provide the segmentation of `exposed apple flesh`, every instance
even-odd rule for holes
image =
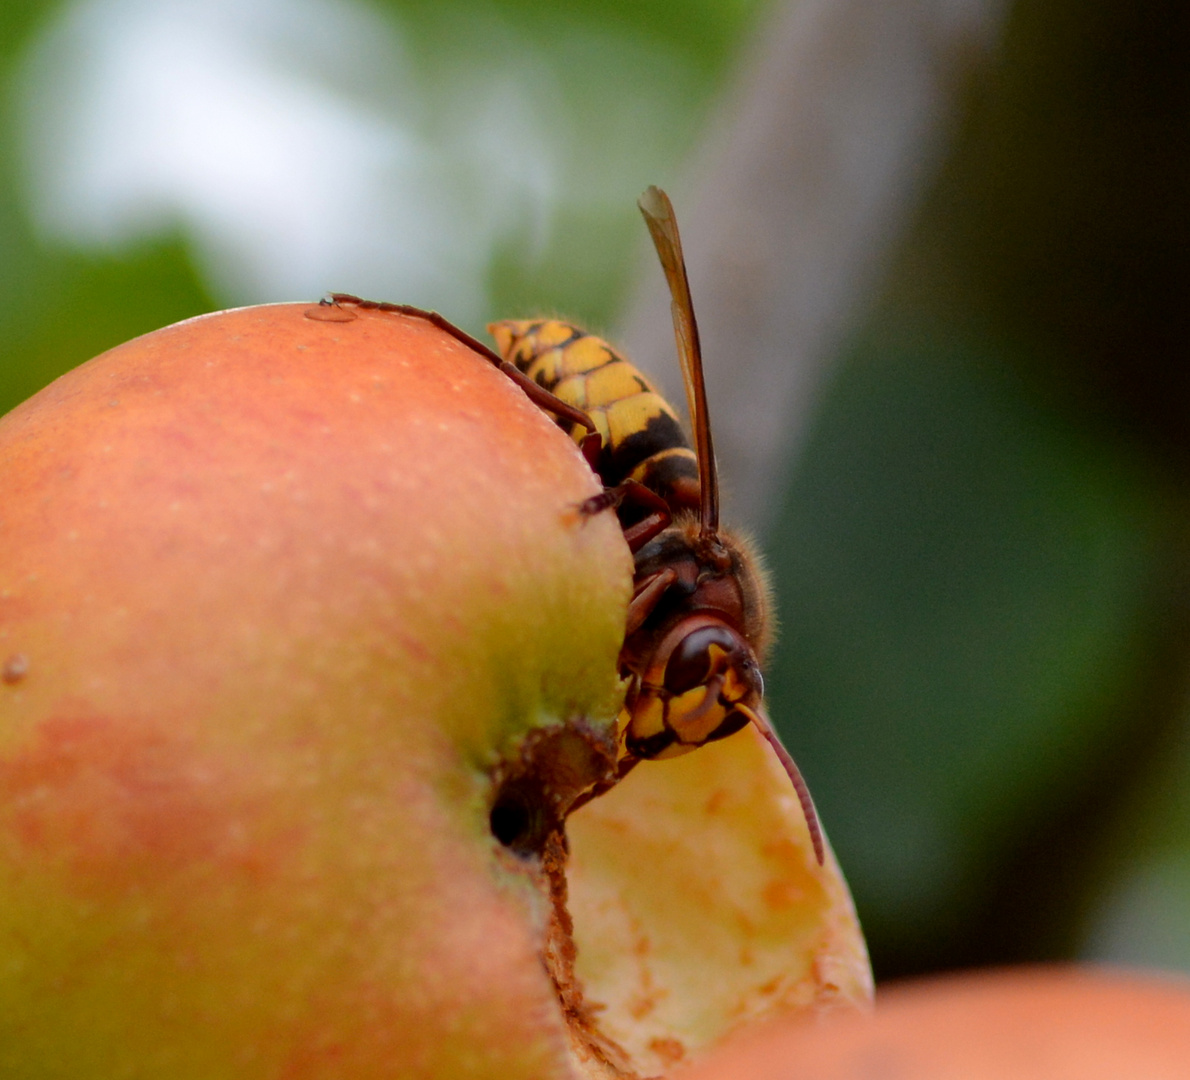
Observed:
[[[600,1030],[626,1049],[637,1067],[651,1075],[696,1057],[750,1023],[773,1017],[866,1006],[872,995],[871,970],[849,895],[829,848],[825,867],[819,867],[802,811],[790,781],[768,744],[749,726],[738,734],[671,761],[642,764],[611,792],[581,808],[570,820],[570,909],[575,925],[578,976],[589,996],[607,1005],[599,1014]]]
[[[632,564],[613,514],[583,520],[573,509],[599,486],[570,440],[488,362],[424,320],[371,310],[283,304],[206,316],[134,340],[73,371],[0,422],[0,1026],[0,1075],[200,1078],[557,1077],[647,1074],[657,1066],[657,1027],[694,1055],[736,1022],[660,1010],[639,1039],[623,1027],[637,989],[629,980],[602,977],[621,942],[612,923],[578,927],[580,985],[571,974],[559,836],[542,827],[599,768],[621,698],[616,672]],[[805,874],[787,846],[806,852],[791,814],[735,814],[735,843],[716,832],[713,876],[772,881],[789,912],[789,971],[776,998],[792,1006],[864,992],[837,974],[862,962],[862,943],[834,865]],[[641,794],[662,832],[686,833],[668,867],[703,862],[683,809],[711,798],[704,774],[675,762],[637,769],[613,796]],[[614,891],[656,888],[623,868],[649,861],[626,841],[622,868],[583,835],[598,836],[600,799],[572,818],[573,857],[581,871],[569,898],[579,924]],[[681,971],[715,982],[730,947],[679,965],[680,943],[648,921],[667,910],[647,902],[633,915]],[[751,768],[747,740],[710,760],[736,761],[720,784]],[[774,850],[788,874],[749,870]],[[792,794],[765,780],[768,803],[785,807]],[[740,957],[756,943],[741,930]]]

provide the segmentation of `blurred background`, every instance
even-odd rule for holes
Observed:
[[[129,337],[213,308],[346,291],[434,308],[477,334],[489,318],[560,312],[618,340],[681,401],[666,302],[634,200],[649,182],[666,186],[677,203],[703,335],[729,515],[758,534],[771,558],[784,630],[768,675],[771,711],[806,775],[854,892],[880,979],[972,964],[1074,957],[1190,970],[1190,233],[1190,6],[1171,0],[689,0],[571,0],[7,0],[0,28],[0,413],[74,365]]]

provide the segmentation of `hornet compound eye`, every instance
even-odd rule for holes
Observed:
[[[705,626],[688,634],[676,647],[667,662],[664,679],[665,689],[676,696],[705,684],[718,671],[723,669],[725,660],[737,652],[739,647],[737,635],[726,626]]]

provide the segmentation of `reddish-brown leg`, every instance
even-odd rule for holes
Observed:
[[[659,571],[647,578],[637,587],[634,595],[628,606],[625,634],[626,639],[637,630],[654,610],[664,594],[678,579],[678,573],[672,567]]]
[[[407,305],[388,302],[364,300],[351,294],[333,293],[329,296],[330,303],[341,304],[394,313],[422,319],[442,330],[487,359],[517,384],[538,407],[586,428],[589,434],[583,439],[582,450],[593,470],[598,472],[596,465],[601,447],[601,438],[591,418],[583,411],[568,404],[535,382],[489,347],[436,312]]]
[[[617,488],[605,488],[602,492],[583,501],[578,507],[579,513],[585,517],[593,517],[607,510],[618,506],[622,500],[624,494]]]
[[[624,536],[630,550],[634,554],[667,528],[672,521],[672,517],[667,507],[664,511],[655,511],[640,521],[624,530]]]
[[[484,356],[498,368],[503,362],[502,358],[488,346],[454,324],[437,312],[408,305],[382,301],[366,300],[352,294],[340,293],[330,293],[329,302],[336,304],[348,304],[357,307],[400,314],[425,320],[454,337],[462,343]]]
[[[590,430],[580,444],[581,451],[588,465],[595,474],[600,475],[599,465],[602,452],[602,438],[598,431]]]
[[[637,481],[629,479],[586,500],[578,507],[583,516],[591,516],[620,505],[626,500],[650,511],[645,518],[624,530],[625,539],[634,554],[671,524],[672,514],[669,506],[661,496]]]
[[[584,442],[593,436],[598,441],[597,446],[601,449],[601,438],[592,419],[583,411],[565,402],[530,378],[509,361],[499,360],[499,369],[515,383],[536,406],[585,428],[589,433]]]

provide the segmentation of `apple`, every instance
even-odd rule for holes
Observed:
[[[206,315],[133,340],[72,371],[0,421],[0,1076],[19,1077],[277,1078],[470,1077],[535,1078],[652,1075],[678,1061],[695,1060],[755,1018],[863,1006],[872,986],[861,935],[834,857],[819,868],[785,774],[750,733],[669,763],[648,763],[565,821],[573,802],[611,774],[621,693],[617,667],[633,564],[613,514],[584,517],[575,508],[600,488],[572,441],[488,360],[423,318],[355,306],[284,304]]]
[[[724,1048],[684,1076],[686,1080],[871,1080],[876,1077],[911,1077],[915,1080],[1154,1080],[1183,1080],[1190,1060],[1190,981],[1178,976],[1069,966],[1030,967],[925,979],[881,989],[874,1015],[841,1017],[817,1026],[785,1020]]]

